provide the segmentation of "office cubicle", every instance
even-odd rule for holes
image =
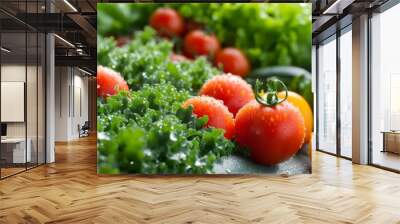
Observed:
[[[1,49],[0,64],[0,114],[1,130],[2,134],[0,148],[0,179],[16,174],[45,163],[45,68],[45,34],[39,31],[21,21],[21,18],[28,13],[36,13],[42,10],[42,1],[13,1],[12,3],[3,0],[0,4],[0,45]],[[14,11],[7,11],[7,9],[14,9]]]

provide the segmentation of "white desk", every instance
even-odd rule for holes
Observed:
[[[1,141],[2,147],[6,146],[7,147],[12,147],[13,145],[12,151],[13,149],[13,158],[12,162],[15,163],[20,163],[31,162],[31,145],[32,143],[30,138],[27,138],[27,142],[26,153],[25,155],[25,138],[4,138],[6,139],[1,139]]]

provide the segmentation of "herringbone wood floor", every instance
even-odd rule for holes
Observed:
[[[375,168],[366,166],[353,165],[348,161],[320,153],[313,153],[313,174],[289,177],[253,176],[207,177],[154,177],[96,176],[96,143],[94,138],[87,138],[81,141],[57,145],[57,163],[40,167],[10,178],[0,181],[0,223],[158,223],[375,223],[400,223],[400,175]]]

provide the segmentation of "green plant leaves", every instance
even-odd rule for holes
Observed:
[[[142,31],[134,33],[135,39],[125,46],[121,48],[117,48],[113,38],[105,38],[99,37],[98,56],[98,60],[99,64],[109,67],[121,73],[131,89],[136,90],[140,89],[145,84],[170,83],[178,89],[183,89],[188,90],[195,95],[206,80],[219,73],[219,71],[210,65],[205,58],[199,58],[193,61],[172,62],[169,58],[172,51],[172,43],[166,40],[158,39],[154,30],[148,27]]]
[[[142,88],[129,94],[122,92],[105,100],[99,100],[98,121],[98,128],[99,136],[98,140],[99,160],[99,173],[177,173],[194,174],[211,173],[215,162],[224,156],[231,155],[235,145],[224,137],[223,130],[212,128],[202,128],[208,121],[207,115],[199,119],[192,115],[192,107],[185,109],[180,105],[191,96],[188,91],[178,90],[170,84],[156,84],[152,86],[145,84]]]

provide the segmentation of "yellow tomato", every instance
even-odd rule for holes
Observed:
[[[294,92],[288,91],[288,95],[287,100],[288,101],[292,104],[298,108],[303,116],[305,124],[305,138],[304,142],[307,143],[311,143],[312,132],[313,126],[313,116],[311,108],[305,99],[300,95]],[[277,94],[279,98],[284,98],[285,94],[285,92],[281,92]]]

